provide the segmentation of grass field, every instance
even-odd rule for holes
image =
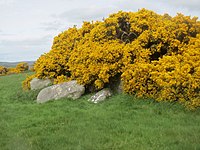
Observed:
[[[17,74],[15,75],[4,76],[0,77],[0,150],[69,150],[136,150],[147,150],[156,149],[160,150],[164,149],[169,150],[196,150],[200,149],[200,110],[192,111],[185,110],[184,108],[178,104],[166,103],[157,103],[152,100],[140,100],[124,94],[115,95],[104,102],[97,104],[92,104],[87,101],[90,95],[86,95],[76,101],[65,99],[50,102],[43,104],[36,104],[35,101],[38,91],[27,92],[23,92],[21,88],[21,83],[25,78],[26,74]]]

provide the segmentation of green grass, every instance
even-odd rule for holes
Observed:
[[[151,100],[140,100],[124,94],[115,95],[106,101],[98,104],[92,104],[87,101],[90,95],[85,95],[80,99],[75,101],[67,99],[49,102],[44,104],[36,104],[35,99],[39,91],[23,92],[21,88],[21,83],[25,78],[25,74],[18,74],[14,75],[4,76],[0,77],[0,150],[49,150],[71,150],[129,150],[145,150],[156,149],[160,150],[164,149],[169,150],[196,150],[200,149],[200,110],[192,111],[185,110],[181,105],[172,103],[158,103]]]

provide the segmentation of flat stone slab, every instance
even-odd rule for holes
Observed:
[[[106,89],[102,89],[102,90],[98,92],[89,99],[88,101],[90,101],[94,103],[98,103],[102,101],[106,100],[106,98],[112,96],[111,90],[108,88],[104,88]]]
[[[59,84],[50,86],[41,90],[37,97],[37,103],[44,103],[51,100],[58,100],[58,99],[66,97],[67,98],[72,98],[74,100],[80,98],[85,92],[85,87],[82,85],[77,84],[77,81],[75,80],[71,80],[73,81],[66,82]]]
[[[48,86],[48,85],[52,84],[51,80],[49,79],[43,79],[33,78],[30,82],[30,86],[31,90],[34,90],[41,89]]]

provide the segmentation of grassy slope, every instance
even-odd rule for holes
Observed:
[[[14,150],[27,150],[31,149],[35,150],[58,149],[56,150],[69,149],[73,149],[93,150],[97,149],[101,150],[108,149],[120,149],[124,150],[133,149],[186,149],[200,149],[200,110],[193,112],[187,111],[181,106],[176,104],[162,103],[157,103],[150,100],[138,100],[126,95],[116,95],[108,99],[108,101],[98,104],[92,104],[87,101],[89,94],[77,101],[74,101],[65,99],[44,104],[36,104],[34,100],[38,92],[39,91],[26,93],[21,90],[21,81],[25,78],[25,74],[19,74],[17,75],[13,75],[0,77],[0,149],[3,150],[9,149]]]

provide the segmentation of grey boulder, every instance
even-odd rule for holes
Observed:
[[[105,100],[106,98],[112,96],[111,90],[108,88],[104,88],[106,89],[103,89],[95,94],[96,95],[94,95],[87,101],[90,101],[94,103],[98,103]]]
[[[67,98],[72,98],[73,100],[77,99],[82,96],[85,92],[85,87],[82,85],[77,84],[77,81],[73,80],[72,81],[66,82],[59,84],[50,86],[41,90],[37,97],[37,103],[42,103],[46,102],[50,100],[58,100],[58,99],[66,97]]]
[[[43,79],[33,78],[30,83],[30,87],[32,91],[33,90],[41,89],[48,86],[48,85],[52,84],[51,80],[49,79]]]
[[[109,87],[111,90],[112,91],[115,93],[123,93],[124,92],[123,87],[123,80],[122,82],[121,77],[117,77],[119,78],[111,78],[111,80],[109,84]]]

